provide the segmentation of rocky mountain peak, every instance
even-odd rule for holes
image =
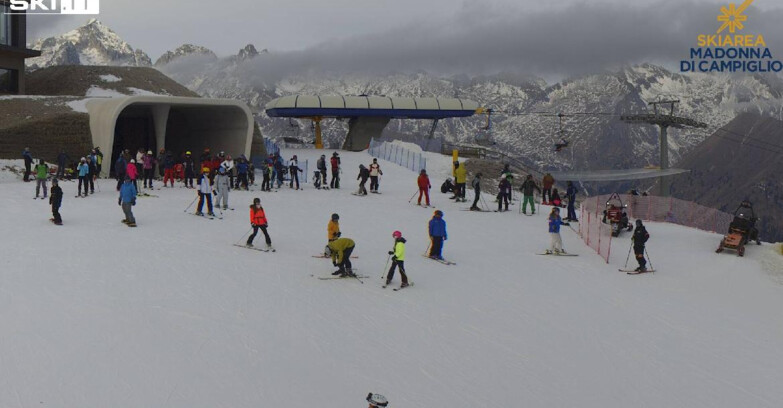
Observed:
[[[164,66],[172,62],[177,59],[188,56],[206,56],[210,61],[218,59],[214,52],[207,48],[202,46],[191,44],[184,44],[174,50],[165,52],[155,63],[155,67],[159,67]]]

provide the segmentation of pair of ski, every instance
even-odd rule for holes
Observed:
[[[235,246],[242,248],[254,250],[264,252],[276,252],[276,249],[271,247],[265,248],[260,248],[252,246],[243,245],[239,244],[232,244]]]
[[[656,271],[653,269],[648,269],[644,271],[633,270],[627,269],[619,269],[617,270],[621,272],[625,272],[629,275],[636,275],[646,273],[653,273]]]
[[[312,255],[313,258],[329,259],[332,258],[327,256],[321,255]],[[351,255],[350,257],[351,259],[355,259],[360,258],[356,255]]]
[[[347,275],[345,276],[335,275],[323,277],[323,276],[316,277],[320,280],[329,280],[350,279],[355,279],[359,281],[362,285],[364,283],[362,279],[370,278],[368,277],[370,276],[363,275],[359,275],[353,274],[355,275]],[[359,270],[357,269],[352,269],[354,272]],[[315,275],[310,275],[313,276]]]
[[[414,285],[414,282],[410,281],[407,286],[401,286],[397,288],[393,288],[393,291],[398,291],[403,289],[407,287],[410,287]],[[382,285],[382,288],[385,288],[389,285]]]
[[[191,215],[198,217],[205,218],[211,220],[218,219],[222,220],[224,218],[221,216],[213,216],[206,214],[201,214],[201,215],[194,213],[188,213]]]
[[[445,265],[456,265],[456,263],[448,260],[431,257],[425,254],[422,254],[423,257],[430,259],[437,262],[441,263]]]
[[[578,254],[566,253],[547,252],[543,252],[545,253],[537,253],[537,255],[543,255],[562,256],[578,256]]]

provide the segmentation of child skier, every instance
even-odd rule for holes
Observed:
[[[47,187],[46,183],[49,169],[42,158],[40,161],[35,167],[34,170],[36,174],[36,198],[40,197],[39,196],[41,187],[43,187],[43,199],[47,198]]]
[[[215,178],[215,206],[221,209],[221,202],[222,204],[222,209],[227,211],[228,207],[228,202],[230,187],[230,177],[226,174],[227,170],[225,167],[221,166],[218,171],[218,174]]]
[[[508,211],[511,192],[512,187],[510,181],[510,173],[507,177],[502,177],[498,187],[499,191],[497,198],[498,204],[498,212],[503,211],[502,205],[505,201],[505,211]]]
[[[373,163],[369,165],[370,185],[370,192],[374,193],[378,193],[379,183],[379,176],[383,174],[377,161],[377,158],[373,158]]]
[[[78,174],[78,183],[77,196],[81,196],[81,191],[83,185],[84,187],[84,197],[88,196],[88,184],[89,170],[89,166],[86,162],[86,158],[82,157],[79,164],[77,168]]]
[[[62,202],[63,192],[61,188],[59,187],[57,178],[53,178],[52,183],[51,193],[50,197],[49,202],[51,206],[53,218],[51,220],[54,224],[58,225],[62,225],[62,220],[59,211]]]
[[[363,164],[359,164],[359,173],[356,179],[360,181],[359,185],[359,189],[356,195],[367,195],[367,191],[365,185],[370,175],[369,169],[367,169]]]
[[[298,167],[298,160],[296,155],[293,155],[289,163],[290,182],[289,187],[294,189],[294,182],[296,185],[296,190],[300,190],[299,178],[298,173],[304,171]]]
[[[126,224],[130,227],[136,227],[135,217],[132,212],[132,206],[135,206],[137,192],[136,188],[132,183],[130,177],[126,175],[124,182],[120,190],[120,195],[118,199],[118,205],[120,205],[125,215],[125,218],[122,222]]]
[[[355,276],[352,269],[352,265],[350,261],[350,256],[355,247],[355,242],[348,238],[343,238],[341,237],[329,242],[325,249],[325,255],[331,257],[334,266],[339,268],[338,270],[332,273],[332,275],[339,275],[342,277]]]
[[[337,213],[333,213],[327,227],[328,231],[328,241],[331,241],[335,240],[341,236],[339,225],[339,216]]]
[[[555,206],[556,207],[561,207],[562,201],[557,188],[556,190],[556,188],[552,190],[551,197],[551,205]]]
[[[645,251],[645,244],[649,238],[649,234],[643,224],[641,219],[636,219],[636,227],[632,237],[634,253],[639,265],[640,266],[634,270],[638,272],[647,272],[646,266]]]
[[[208,210],[208,216],[215,216],[214,212],[213,212],[211,183],[208,177],[210,170],[207,166],[202,169],[202,175],[197,182],[199,187],[197,191],[199,198],[197,210],[196,215],[202,216],[204,215],[202,211],[205,199],[206,199]]]
[[[392,235],[395,241],[393,250],[388,252],[392,257],[392,264],[386,278],[385,286],[390,284],[394,276],[395,270],[399,267],[402,282],[400,287],[403,288],[408,286],[408,279],[404,268],[405,246],[406,241],[402,236],[401,231],[394,231]]]
[[[442,251],[443,242],[447,239],[447,234],[446,223],[443,219],[443,212],[437,209],[434,213],[432,218],[429,222],[429,234],[431,241],[431,248],[428,256],[434,259],[443,260]]]
[[[271,239],[267,231],[268,223],[264,210],[261,204],[260,198],[254,198],[253,203],[250,207],[250,220],[253,232],[248,238],[245,246],[252,247],[252,243],[260,228],[265,237],[266,246],[268,250],[272,250]]]
[[[525,182],[520,186],[520,189],[523,193],[523,198],[522,213],[527,215],[527,206],[529,202],[531,209],[531,213],[535,215],[534,190],[537,190],[540,195],[541,191],[539,187],[538,187],[533,179],[532,175],[527,175]]]
[[[421,205],[422,194],[426,197],[426,206],[430,206],[430,202],[429,191],[431,188],[431,184],[425,169],[422,169],[419,176],[417,180],[419,191],[419,196],[417,205]]]
[[[551,237],[551,244],[550,249],[546,251],[546,254],[563,254],[567,253],[562,249],[562,240],[559,231],[560,231],[560,227],[563,223],[561,218],[559,214],[559,207],[553,207],[548,219],[549,228],[549,232]]]

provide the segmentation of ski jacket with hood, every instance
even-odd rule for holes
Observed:
[[[355,242],[348,238],[339,238],[329,242],[327,246],[331,249],[331,258],[333,263],[340,264],[344,261],[344,251],[350,248],[355,247]]]
[[[250,205],[250,221],[252,225],[257,226],[268,225],[268,224],[263,207],[259,206],[257,209],[255,205]]]
[[[405,257],[405,246],[406,240],[402,237],[395,239],[394,250],[393,249],[394,254],[394,258],[398,261],[404,261]]]

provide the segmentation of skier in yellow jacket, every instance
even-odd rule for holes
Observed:
[[[392,265],[387,275],[385,286],[390,284],[394,276],[395,270],[398,266],[402,281],[401,288],[408,286],[408,279],[404,268],[405,250],[405,245],[406,241],[402,236],[401,231],[394,231],[392,235],[395,241],[393,251],[389,251],[389,255],[392,255]]]
[[[330,241],[326,247],[325,255],[331,257],[334,266],[340,268],[331,275],[339,275],[343,277],[351,276],[355,276],[352,270],[352,265],[350,261],[350,256],[355,247],[355,242],[348,238],[337,238],[337,239]]]
[[[330,222],[328,224],[328,241],[333,241],[341,236],[339,224],[339,215],[335,213],[332,214]]]
[[[460,164],[457,160],[452,164],[454,164],[453,175],[455,179],[455,195],[451,198],[456,200],[458,202],[465,202],[466,185],[466,181],[467,175],[465,166]]]

